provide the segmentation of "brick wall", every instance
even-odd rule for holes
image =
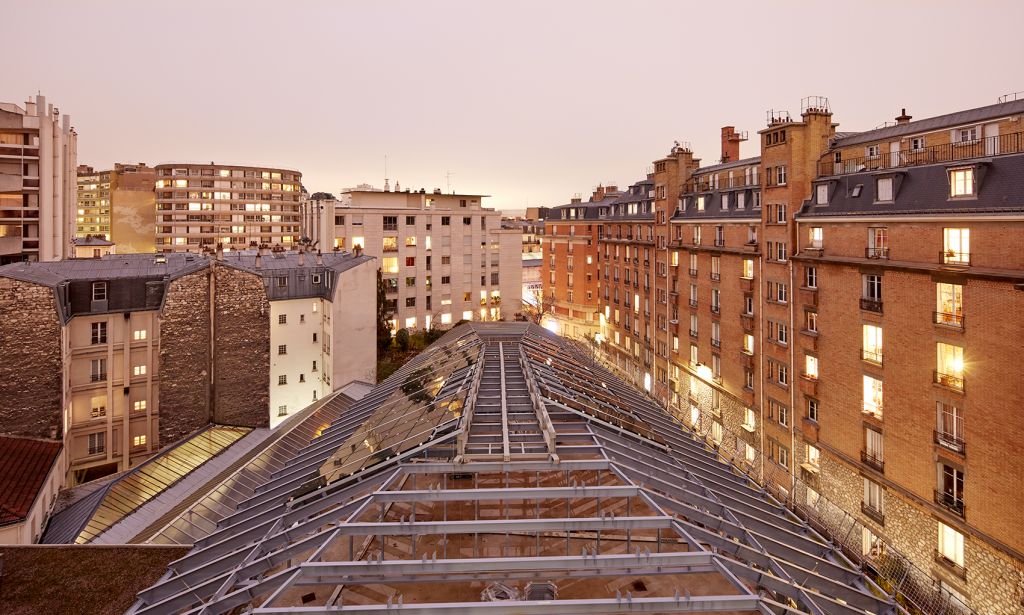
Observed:
[[[57,315],[54,291],[46,286],[0,277],[0,309],[4,322],[0,332],[0,396],[0,433],[47,438],[60,438],[62,434],[61,422],[62,392],[61,326]]]
[[[160,326],[159,425],[160,446],[166,446],[196,430],[210,421],[208,380],[210,335],[209,318],[209,271],[203,270],[179,278],[171,282],[166,292]]]
[[[269,427],[270,334],[269,326],[270,308],[261,276],[220,264],[215,269],[216,280],[215,305],[215,328],[216,347],[215,352],[214,421],[221,424],[255,427]]]

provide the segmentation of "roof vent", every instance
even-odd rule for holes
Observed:
[[[535,601],[548,601],[557,599],[557,586],[551,582],[532,582],[527,584],[524,591],[526,600]]]
[[[486,587],[481,593],[481,601],[486,602],[507,601],[514,600],[518,601],[522,598],[519,590],[498,582],[493,582]]]

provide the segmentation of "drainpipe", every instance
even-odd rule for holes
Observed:
[[[209,349],[208,370],[209,374],[208,379],[208,420],[212,422],[215,417],[215,355],[216,347],[215,343],[216,335],[216,327],[215,329],[216,315],[215,305],[216,297],[216,287],[215,276],[216,268],[215,261],[211,261],[209,267]]]

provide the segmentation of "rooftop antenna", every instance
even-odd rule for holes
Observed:
[[[384,191],[387,192],[390,190],[388,176],[388,166],[387,153],[384,156],[384,172],[385,178]]]
[[[450,170],[446,172],[446,187],[447,191],[451,194],[455,194],[451,187],[451,177],[453,174]]]

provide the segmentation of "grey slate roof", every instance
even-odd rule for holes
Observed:
[[[6,277],[54,287],[63,282],[78,280],[107,280],[131,278],[160,278],[168,275],[173,279],[208,266],[206,258],[200,255],[184,253],[168,253],[166,254],[138,254],[110,255],[94,259],[72,259],[59,261],[37,262],[21,262],[0,267],[0,277]]]
[[[112,246],[114,243],[104,239],[102,237],[90,235],[86,237],[77,237],[73,239],[73,243],[77,246]]]
[[[1021,99],[952,113],[910,122],[905,124],[886,127],[858,133],[836,133],[835,147],[842,147],[882,140],[908,135],[938,130],[945,128],[971,124],[1009,115],[1024,113],[1024,99]]]
[[[798,216],[900,215],[913,214],[964,214],[987,215],[1024,212],[1024,154],[1016,154],[972,161],[979,164],[980,183],[977,197],[969,199],[950,199],[947,169],[954,164],[941,164],[917,167],[904,167],[885,172],[868,172],[846,175],[815,183],[829,183],[830,199],[828,205],[816,205],[813,199],[805,201]],[[892,174],[895,192],[893,202],[875,203],[876,178]],[[856,185],[862,186],[859,198],[851,195]],[[973,163],[967,160],[961,165]]]

